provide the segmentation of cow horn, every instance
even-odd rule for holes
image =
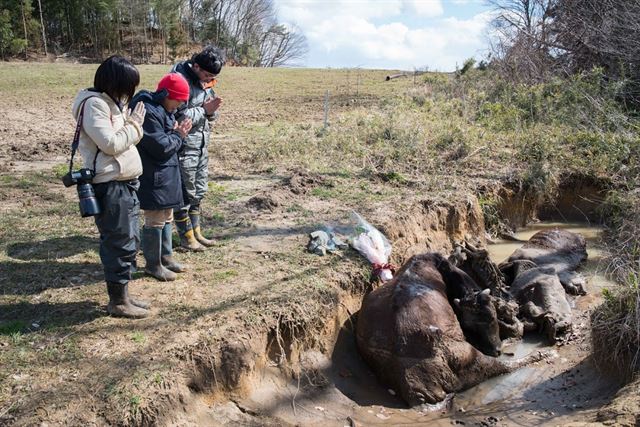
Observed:
[[[491,291],[490,288],[488,288],[484,289],[481,293],[481,294],[486,295],[490,295]]]

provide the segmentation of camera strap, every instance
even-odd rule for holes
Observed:
[[[72,143],[71,148],[71,154],[69,166],[69,172],[71,173],[73,169],[73,160],[76,152],[79,145],[79,139],[83,121],[84,113],[84,109],[86,101],[90,98],[97,97],[95,94],[84,99],[81,104],[79,113],[77,121],[77,124]],[[98,154],[101,150],[98,147],[94,160],[93,169],[95,172],[95,168]]]

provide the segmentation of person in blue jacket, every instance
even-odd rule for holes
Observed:
[[[171,281],[177,278],[176,273],[182,272],[186,269],[172,258],[171,225],[174,209],[182,207],[183,203],[182,183],[178,155],[191,128],[191,120],[187,119],[180,123],[176,121],[174,114],[178,107],[189,99],[189,85],[181,74],[172,73],[164,76],[159,82],[155,92],[141,91],[133,97],[131,103],[143,102],[146,108],[146,113],[142,127],[144,134],[137,147],[142,161],[143,172],[140,178],[140,189],[138,194],[141,208],[144,212],[144,225],[142,233],[142,250],[146,263],[145,272],[161,281]]]

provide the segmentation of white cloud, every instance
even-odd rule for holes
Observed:
[[[421,67],[446,71],[451,70],[484,47],[485,41],[483,35],[489,20],[489,13],[479,14],[469,19],[442,16],[443,12],[440,0],[387,0],[383,1],[363,0],[337,0],[322,3],[308,0],[279,0],[280,20],[296,23],[307,36],[310,49],[308,65],[314,67],[350,67],[359,66],[369,68],[406,69]],[[415,14],[420,14],[423,19],[415,19]]]
[[[411,10],[421,16],[428,17],[434,17],[441,16],[444,12],[441,0],[406,0],[405,3]]]
[[[275,0],[277,5],[280,17],[286,20],[308,20],[329,19],[333,17],[344,16],[356,16],[364,19],[399,15],[402,12],[403,0],[387,0],[383,1],[363,0],[333,0],[329,1],[309,0]]]

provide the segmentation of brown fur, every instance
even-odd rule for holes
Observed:
[[[395,389],[408,404],[433,403],[443,400],[448,393],[466,389],[494,376],[509,372],[529,362],[543,358],[540,353],[516,361],[506,362],[482,354],[466,341],[457,319],[447,299],[446,286],[436,266],[439,258],[436,253],[413,256],[403,267],[394,279],[371,292],[365,299],[358,317],[356,336],[359,352],[384,383]]]

